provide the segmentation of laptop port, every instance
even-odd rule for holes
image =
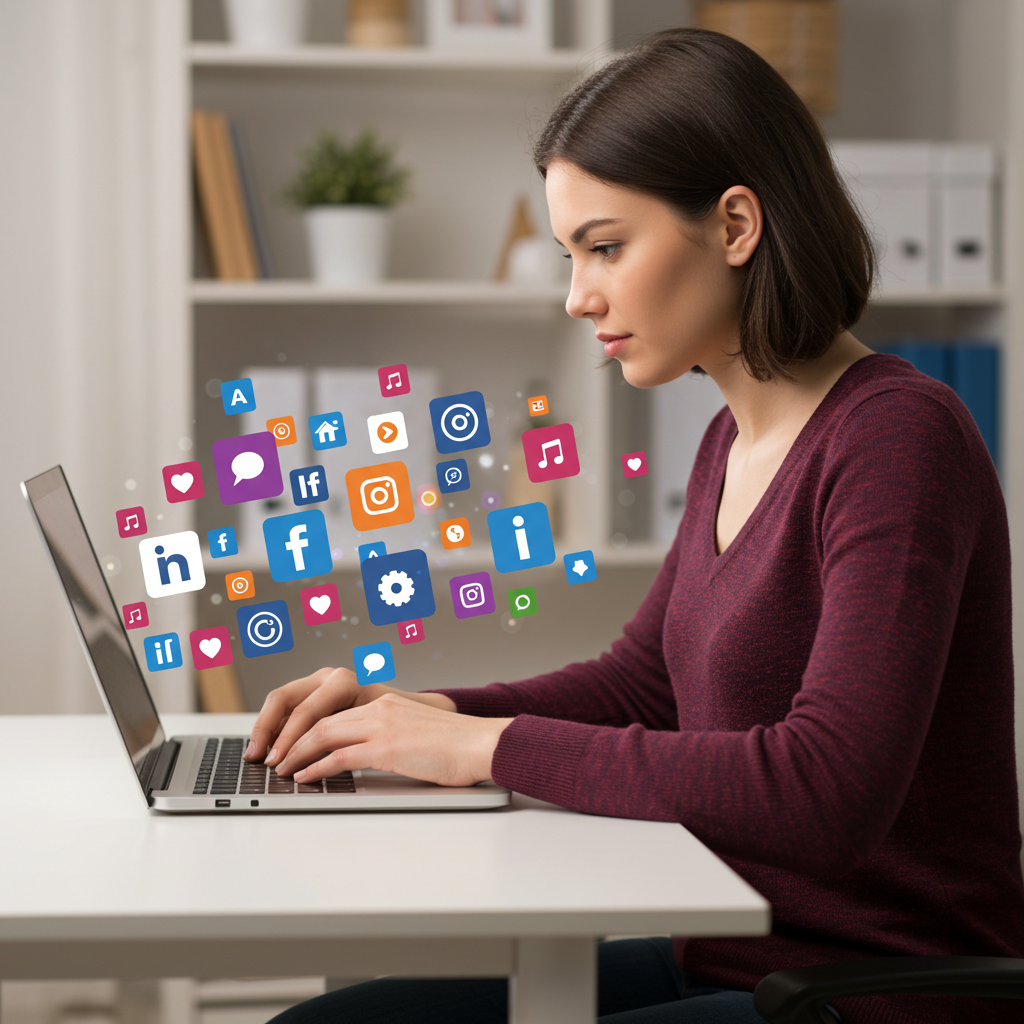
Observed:
[[[215,802],[215,808],[230,808],[230,799],[216,799]]]
[[[250,806],[253,807],[258,807],[259,805],[259,800],[254,799],[250,801]]]

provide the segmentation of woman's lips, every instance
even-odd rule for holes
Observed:
[[[604,352],[607,357],[612,358],[618,354],[632,335],[628,334],[616,335],[601,333],[597,333],[597,339],[604,343]]]

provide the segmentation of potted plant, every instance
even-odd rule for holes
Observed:
[[[303,166],[286,193],[291,202],[303,210],[315,279],[321,283],[354,285],[377,281],[385,278],[390,234],[391,208],[406,194],[409,171],[394,164],[394,149],[380,143],[372,129],[367,129],[348,147],[331,133],[325,132],[305,154]]]

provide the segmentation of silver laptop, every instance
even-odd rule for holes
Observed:
[[[59,466],[20,484],[65,592],[77,633],[105,706],[122,737],[133,770],[149,807],[164,812],[222,812],[478,809],[502,806],[509,802],[509,791],[488,782],[469,787],[444,787],[390,773],[365,770],[348,772],[307,786],[277,776],[273,769],[241,760],[249,737],[204,735],[167,737],[63,472]]]

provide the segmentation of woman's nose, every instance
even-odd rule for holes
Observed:
[[[607,303],[601,294],[586,281],[584,277],[574,269],[569,295],[566,302],[566,310],[570,316],[581,319],[604,315],[607,311]]]

